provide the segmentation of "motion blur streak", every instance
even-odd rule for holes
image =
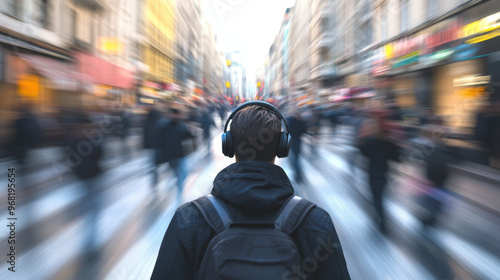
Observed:
[[[274,104],[288,119],[292,141],[290,158],[277,160],[292,180],[296,193],[315,202],[330,213],[342,243],[349,271],[353,279],[498,279],[500,270],[500,7],[498,0],[299,0],[293,1],[175,0],[1,0],[0,5],[0,175],[4,187],[0,193],[0,217],[5,225],[0,232],[0,279],[149,279],[165,232],[177,206],[210,192],[215,175],[233,161],[222,156],[220,135],[229,112],[244,101],[263,100]],[[4,186],[15,173],[15,190]]]

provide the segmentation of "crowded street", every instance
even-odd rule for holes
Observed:
[[[500,280],[500,0],[10,0],[0,0],[0,178],[3,187],[0,193],[0,280],[401,280]]]
[[[20,174],[17,182],[18,216],[17,238],[19,246],[15,277],[11,277],[3,261],[0,279],[147,279],[151,274],[163,236],[177,207],[210,192],[216,173],[234,161],[223,156],[220,150],[220,130],[214,128],[210,147],[202,147],[187,158],[188,174],[181,201],[176,201],[175,178],[167,166],[160,166],[160,179],[156,190],[151,187],[144,150],[140,149],[140,136],[136,134],[130,137],[130,148],[126,154],[114,139],[104,142],[107,147],[103,162],[106,170],[99,181],[98,195],[102,203],[95,220],[89,219],[88,209],[84,209],[84,191],[79,181],[71,174],[57,173],[56,165],[61,159],[60,148],[35,149],[29,166],[30,174]],[[309,199],[326,210],[331,216],[341,241],[352,279],[496,279],[500,273],[499,242],[497,233],[500,228],[498,204],[488,205],[488,199],[498,199],[498,189],[491,185],[487,196],[480,200],[466,196],[468,186],[454,186],[448,193],[446,209],[438,225],[432,228],[424,228],[412,214],[409,173],[400,170],[393,172],[394,179],[388,186],[387,208],[389,219],[387,234],[380,233],[372,223],[370,197],[365,180],[366,175],[359,161],[353,168],[348,160],[356,152],[349,142],[349,126],[340,126],[334,136],[327,126],[322,129],[314,145],[310,145],[312,138],[307,138],[301,165],[306,176],[302,183],[292,183],[297,194]],[[84,247],[84,239],[93,234],[99,249],[89,256]],[[287,159],[276,162],[293,179],[293,172]],[[1,167],[15,166],[12,162],[4,161]],[[95,224],[96,234],[91,233],[89,224]],[[7,231],[2,231],[1,241],[7,239]],[[7,243],[1,242],[3,251]],[[2,208],[7,200],[2,199]]]

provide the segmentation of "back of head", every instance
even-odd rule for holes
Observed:
[[[273,162],[277,154],[277,150],[281,129],[281,121],[274,113],[267,109],[260,106],[253,105],[245,108],[238,112],[232,120],[230,129],[233,140],[234,152],[238,161],[250,161]]]

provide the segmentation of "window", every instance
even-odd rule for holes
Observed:
[[[430,18],[438,14],[440,6],[439,4],[440,0],[427,0],[427,14],[428,18]]]
[[[364,48],[371,44],[372,40],[372,29],[371,22],[372,21],[368,20],[360,26],[360,32],[358,37],[357,35],[359,45],[357,49],[359,50]]]
[[[76,10],[72,9],[70,9],[70,37],[73,42],[75,42],[77,38],[76,33],[77,35],[77,24],[78,16]]]
[[[409,13],[408,12],[408,0],[401,0],[401,32],[407,31],[409,27],[408,20]]]
[[[0,3],[0,11],[5,13],[16,17],[20,17],[21,15],[21,10],[23,2],[23,0],[1,0]]]
[[[38,2],[39,6],[39,14],[38,21],[42,27],[46,28],[47,30],[50,26],[50,23],[49,18],[50,20],[49,11],[49,0],[41,0]]]
[[[387,7],[386,3],[384,3],[381,10],[382,10],[381,19],[381,40],[384,41],[387,39],[387,18],[388,14],[387,11]]]

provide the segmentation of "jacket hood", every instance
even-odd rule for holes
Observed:
[[[288,198],[294,194],[294,190],[286,174],[282,168],[272,163],[258,162],[238,162],[228,166],[220,172],[215,179],[212,194],[221,199],[231,208],[236,208],[238,212],[242,212],[247,215],[253,215],[261,217],[266,216],[265,214],[275,213],[281,208]]]

